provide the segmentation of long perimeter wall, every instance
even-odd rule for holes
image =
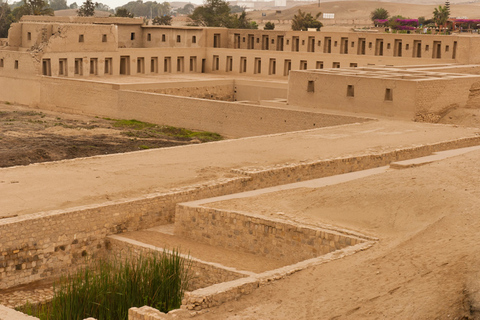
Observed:
[[[18,79],[0,78],[0,83],[5,90],[5,101],[26,104],[44,109],[72,113],[107,117],[121,119],[134,119],[161,124],[215,132],[228,137],[243,137],[302,130],[335,125],[368,121],[367,119],[345,116],[329,115],[313,112],[289,110],[250,104],[241,104],[224,101],[217,101],[128,90],[123,90],[122,85],[108,84],[78,79],[64,79],[39,76],[31,79]],[[275,85],[271,83],[269,88],[262,93],[261,81],[249,83],[245,80],[233,85],[237,90],[250,91],[244,96],[251,95],[262,98],[270,98],[276,95],[285,96],[287,86],[282,84]],[[17,86],[30,88],[31,92],[24,92],[20,94],[14,90]],[[129,84],[124,86],[129,89]]]

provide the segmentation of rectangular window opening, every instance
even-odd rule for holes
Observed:
[[[96,58],[91,58],[90,61],[90,74],[92,75],[96,75],[98,74],[97,69],[98,63],[98,59]]]
[[[164,72],[167,73],[171,73],[171,57],[165,57],[164,60]]]
[[[307,86],[307,92],[314,92],[314,82],[313,80],[309,80]]]
[[[257,74],[261,74],[261,58],[255,58],[255,68],[254,73]]]
[[[104,34],[102,36],[102,42],[107,42],[107,36],[108,35]]]
[[[83,59],[81,58],[75,58],[75,62],[74,67],[75,67],[74,72],[74,74],[79,75],[83,75]]]
[[[245,73],[247,70],[247,58],[245,57],[241,57],[240,60],[240,73]]]
[[[84,36],[85,35],[81,34],[79,36],[79,42],[84,42]]]
[[[285,60],[284,63],[284,76],[288,76],[291,69],[291,60]]]
[[[111,75],[113,72],[112,68],[113,64],[112,63],[113,59],[111,58],[105,58],[104,69],[104,74],[107,75]]]
[[[131,34],[131,40],[135,40],[135,34],[133,31]]]
[[[147,41],[151,41],[152,37],[151,38],[151,33],[148,33],[147,36]]]
[[[269,75],[275,75],[276,73],[276,59],[272,58],[270,58],[269,63]]]
[[[354,86],[352,85],[347,85],[347,97],[354,97]]]
[[[43,59],[42,62],[42,75],[49,76],[51,76],[51,63],[50,59]]]
[[[300,68],[298,69],[303,70],[307,70],[307,61],[305,60],[301,60],[300,63]]]
[[[226,59],[226,71],[229,72],[233,71],[233,57],[231,56],[227,56]]]
[[[59,59],[59,76],[67,76],[67,59],[63,58],[64,59]]]
[[[197,64],[197,58],[196,56],[192,56],[191,58],[190,56],[190,72],[196,72]]]
[[[177,58],[177,72],[182,73],[184,72],[184,57],[182,56],[178,57]]]
[[[385,93],[385,101],[393,101],[393,89],[389,88],[386,88]]]

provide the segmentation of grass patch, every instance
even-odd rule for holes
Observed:
[[[171,253],[157,252],[141,255],[137,259],[130,255],[124,260],[102,261],[96,262],[93,266],[84,268],[75,273],[62,278],[59,285],[54,285],[54,296],[52,301],[47,304],[35,306],[28,304],[18,310],[37,317],[42,320],[51,319],[59,320],[76,319],[82,319],[93,317],[99,320],[128,320],[128,308],[147,305],[155,308],[163,312],[179,308],[190,278],[191,261],[180,256],[179,252],[175,250]]]
[[[157,125],[152,123],[144,122],[132,119],[133,120],[121,120],[106,118],[103,119],[113,121],[113,127],[128,129],[130,130],[123,132],[123,134],[130,137],[147,138],[152,138],[171,137],[184,140],[188,140],[197,139],[202,142],[218,141],[223,139],[223,137],[216,133],[204,131],[194,131],[183,128],[168,126]]]

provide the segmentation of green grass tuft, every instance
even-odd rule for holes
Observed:
[[[72,319],[79,320],[91,317],[101,320],[128,320],[128,308],[147,305],[156,308],[163,312],[179,308],[190,278],[191,261],[180,256],[179,252],[175,250],[171,253],[157,252],[135,258],[131,255],[122,261],[117,260],[109,261],[102,260],[97,262],[91,267],[84,268],[75,273],[62,278],[58,286],[54,287],[54,296],[52,301],[46,305],[34,306],[28,304],[19,310],[35,316],[43,320],[49,319],[62,320]]]
[[[122,133],[128,137],[149,138],[159,138],[167,136],[182,139],[189,140],[196,139],[202,142],[218,141],[223,139],[223,137],[216,133],[204,131],[194,131],[183,128],[181,128],[170,126],[164,126],[136,120],[123,120],[104,118],[106,120],[114,121],[113,126],[121,128],[131,129]]]

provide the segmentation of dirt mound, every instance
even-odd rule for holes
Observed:
[[[154,125],[133,120],[124,121],[94,117],[68,115],[0,104],[0,167],[4,167],[59,160],[133,151],[145,149],[169,147],[202,142],[203,137],[185,129]],[[216,141],[219,136],[213,134],[216,138],[211,137]]]

